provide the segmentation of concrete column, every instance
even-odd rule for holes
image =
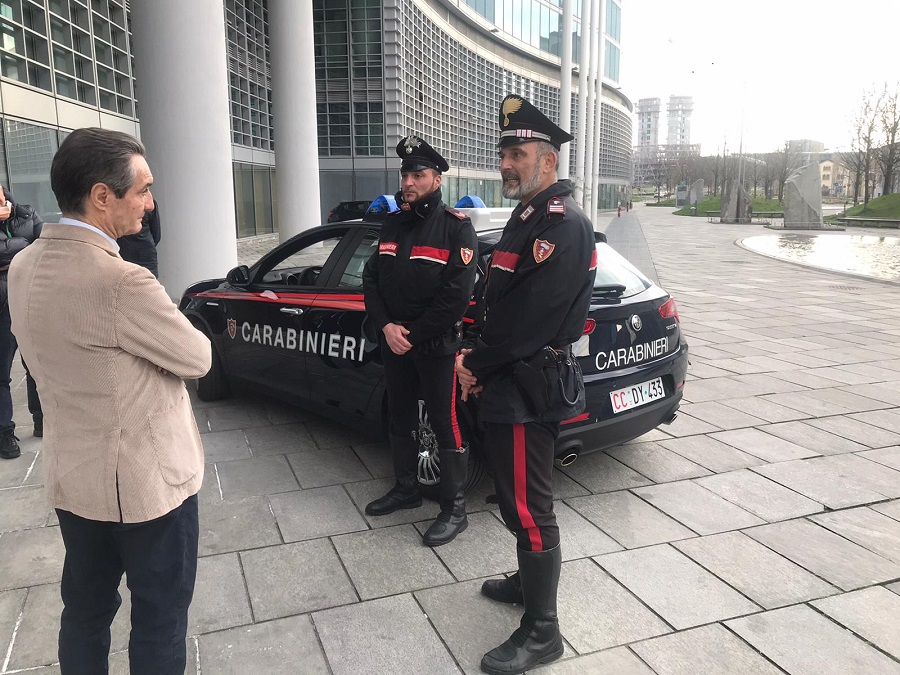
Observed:
[[[594,118],[593,150],[591,167],[592,185],[591,190],[593,210],[594,215],[600,208],[600,199],[599,192],[602,116],[602,83],[604,68],[605,52],[606,0],[594,0],[599,7],[598,11],[599,15],[598,28],[598,47],[595,51],[597,62],[595,71],[596,75],[595,85],[596,101],[596,106]]]
[[[159,204],[161,216],[161,241],[158,247],[160,278],[171,298],[179,297],[187,286],[195,281],[223,276],[237,264],[236,233],[224,11],[222,0],[132,0],[131,12],[141,135],[155,182],[151,190]]]
[[[314,62],[313,14],[311,1],[283,0],[269,0],[268,10],[273,99],[273,117],[276,163],[277,214],[280,240],[284,241],[310,227],[321,224],[316,108],[316,88]]]
[[[593,222],[595,216],[594,197],[592,190],[594,144],[595,116],[597,96],[596,84],[598,84],[597,77],[598,52],[602,43],[599,33],[599,12],[602,0],[593,0],[591,10],[591,43],[590,66],[588,84],[588,102],[587,106],[585,144],[584,203],[583,207]]]
[[[562,0],[563,18],[561,53],[560,84],[560,117],[559,126],[566,131],[570,131],[571,125],[571,104],[573,59],[572,50],[573,15],[575,0]],[[570,157],[571,143],[566,143],[561,147],[560,156],[560,163],[558,175],[561,179],[568,178],[570,171]]]
[[[581,40],[579,62],[579,82],[578,113],[576,139],[577,146],[576,163],[576,168],[573,197],[579,204],[584,205],[585,166],[586,122],[588,110],[591,37],[590,23],[592,0],[582,0],[581,29]]]

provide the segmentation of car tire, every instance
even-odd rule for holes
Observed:
[[[439,500],[440,484],[440,468],[437,444],[429,423],[425,406],[423,401],[419,401],[419,420],[420,424],[419,435],[420,440],[418,470],[419,486],[423,497],[433,500]],[[465,403],[458,401],[458,421],[462,437],[469,447],[467,474],[463,489],[464,492],[470,492],[478,485],[485,473],[485,464],[479,440],[474,432],[475,426],[470,412]]]
[[[202,377],[197,379],[197,396],[202,401],[207,402],[220,400],[230,395],[230,387],[226,377],[225,372],[216,348],[212,345],[211,367],[207,374]]]

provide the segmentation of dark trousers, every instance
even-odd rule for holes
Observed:
[[[381,347],[390,412],[390,433],[398,437],[409,438],[411,433],[419,430],[419,419],[418,402],[420,398],[425,402],[430,425],[436,437],[439,449],[459,449],[462,445],[456,410],[456,375],[454,365],[455,355],[415,358],[408,353],[401,356],[395,355],[385,343]]]
[[[43,414],[41,404],[37,389],[36,383],[32,377],[23,358],[22,363],[26,373],[26,384],[28,408],[34,420],[43,419]]]
[[[11,331],[11,319],[8,304],[3,303],[0,313],[0,431],[12,431],[16,428],[13,419],[13,408],[11,392],[11,370],[14,357],[17,350],[17,345],[15,337]]]
[[[59,633],[59,660],[62,675],[104,675],[108,673],[108,657],[111,639],[110,626],[121,603],[118,586],[125,572],[132,603],[129,651],[131,675],[183,675],[186,664],[186,638],[189,607],[193,594],[197,565],[199,527],[197,495],[193,495],[168,514],[148,522],[131,524],[88,520],[63,510],[56,509],[66,550],[61,589],[64,606]]]
[[[552,480],[555,440],[558,434],[558,424],[552,423],[531,422],[522,424],[485,423],[483,444],[493,471],[497,497],[501,515],[507,527],[516,535],[518,548],[527,551],[542,551],[551,549],[559,545],[559,532],[553,507]]]

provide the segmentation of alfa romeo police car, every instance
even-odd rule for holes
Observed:
[[[384,435],[387,416],[387,404],[377,332],[365,315],[361,270],[378,245],[379,223],[359,220],[313,227],[278,246],[253,265],[236,267],[223,279],[201,281],[186,290],[179,307],[213,342],[213,358],[210,372],[198,381],[198,397],[206,401],[227,397],[234,386],[254,389],[373,434]],[[573,462],[579,454],[604,449],[628,441],[674,419],[681,398],[687,367],[687,349],[674,300],[610,247],[601,233],[597,235],[598,267],[590,312],[581,338],[573,347],[584,373],[587,404],[585,413],[563,423],[556,447],[556,459],[563,465]],[[476,283],[477,296],[494,246],[498,243],[509,209],[471,209],[479,238],[479,272]],[[477,433],[477,398],[468,404],[458,403],[461,431],[472,447],[468,486],[476,484],[483,472]],[[437,450],[422,407],[419,479],[424,487],[439,482]],[[473,323],[474,303],[464,322]]]

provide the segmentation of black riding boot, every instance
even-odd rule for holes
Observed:
[[[418,442],[414,434],[409,437],[390,436],[396,479],[396,483],[386,495],[369,503],[365,508],[367,515],[377,516],[387,515],[399,509],[407,509],[416,508],[422,505],[422,498],[420,492],[417,474],[418,454]]]
[[[428,546],[434,547],[448,543],[468,527],[463,488],[466,478],[468,459],[468,449],[463,447],[462,451],[439,449],[441,470],[439,488],[441,512],[423,536],[423,542]]]
[[[561,566],[561,552],[559,546],[551,550],[538,552],[518,550],[519,569],[525,609],[520,625],[506,642],[484,655],[481,665],[483,671],[492,675],[509,675],[518,674],[557,659],[563,654],[563,646],[557,618],[557,592]]]
[[[487,580],[482,584],[481,593],[488,598],[498,602],[512,604],[523,604],[523,600],[520,576],[518,570],[514,574],[507,578],[496,580]]]

